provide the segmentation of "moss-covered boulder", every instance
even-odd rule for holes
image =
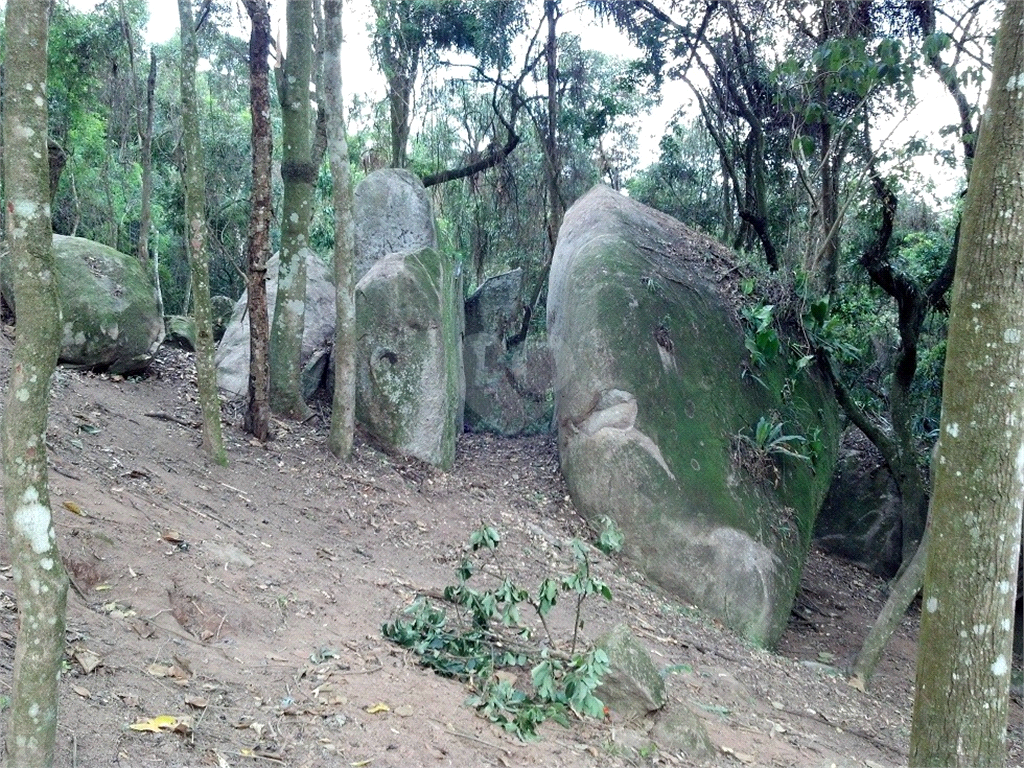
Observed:
[[[784,630],[810,540],[815,517],[827,489],[837,453],[837,411],[826,385],[790,356],[787,344],[766,345],[762,360],[754,362],[745,342],[757,340],[741,318],[744,297],[737,284],[735,260],[727,250],[667,216],[598,186],[575,204],[565,216],[552,263],[547,309],[549,339],[555,363],[556,415],[561,466],[577,510],[593,522],[610,516],[625,534],[623,551],[653,580],[683,600],[698,605],[756,643],[772,646]],[[796,433],[806,440],[777,440]]]
[[[553,411],[553,373],[549,349],[544,339],[538,341],[534,335],[523,337],[520,332],[524,313],[522,298],[523,274],[521,268],[487,279],[465,302],[466,328],[463,342],[466,380],[466,429],[476,432],[489,432],[509,436],[540,433],[549,430]]]
[[[60,363],[104,370],[119,374],[141,370],[148,366],[164,338],[165,331],[157,294],[152,280],[137,259],[102,244],[82,238],[53,235],[53,245],[63,321]],[[0,265],[4,300],[17,313],[8,258],[6,254]]]
[[[389,254],[376,262],[357,284],[355,293],[357,336],[356,361],[356,420],[387,448],[449,470],[454,462],[456,441],[463,424],[465,393],[461,338],[464,325],[461,286],[452,260],[431,247]]]

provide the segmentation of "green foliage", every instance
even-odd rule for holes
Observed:
[[[775,362],[781,350],[781,343],[777,332],[773,326],[775,305],[756,304],[752,306],[746,306],[742,309],[741,314],[744,322],[745,346],[749,352],[753,363],[760,368],[765,368]]]
[[[758,455],[766,457],[785,456],[812,464],[816,461],[818,450],[821,444],[819,435],[812,443],[806,436],[799,434],[785,434],[785,423],[762,416],[751,433],[741,430],[737,437],[755,451]]]
[[[591,594],[611,600],[611,592],[606,583],[593,576],[587,546],[578,540],[572,542],[574,569],[571,573],[544,578],[532,593],[503,575],[497,552],[502,540],[496,528],[485,524],[470,534],[468,555],[456,569],[456,583],[444,589],[444,598],[454,609],[454,618],[446,609],[421,598],[403,612],[403,617],[381,627],[384,637],[415,652],[422,665],[442,675],[466,682],[474,692],[467,702],[483,716],[523,739],[537,738],[537,727],[548,719],[569,727],[570,715],[603,718],[605,706],[594,694],[608,668],[608,656],[598,648],[577,652],[578,631],[583,627],[582,606]],[[558,653],[546,619],[562,597],[568,596],[574,603],[574,630],[568,653]],[[525,622],[519,607],[531,607],[547,637],[548,646],[542,649],[529,643],[538,628]],[[598,542],[603,551],[617,551],[622,538],[612,522],[607,520]],[[522,674],[516,676],[516,683],[498,672],[510,669],[529,670],[529,686],[521,684]],[[488,588],[476,588],[469,583],[482,570],[496,584]],[[479,561],[480,556],[488,559],[486,572]]]

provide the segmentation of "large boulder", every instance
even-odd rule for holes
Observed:
[[[465,386],[460,335],[464,324],[461,284],[451,260],[431,247],[393,253],[376,262],[356,286],[356,420],[387,448],[449,470],[454,464],[456,437],[461,432],[464,413]]]
[[[336,317],[335,306],[335,289],[330,266],[308,249],[304,249],[307,274],[304,325],[301,360],[304,366],[321,350],[331,347],[334,338]],[[249,319],[247,313],[247,291],[243,293],[235,304],[230,320],[218,345],[215,357],[219,388],[230,395],[246,396],[248,389],[250,346]],[[267,292],[268,316],[272,326],[276,302],[279,261],[279,255],[275,254],[267,263]]]
[[[63,322],[59,362],[121,374],[137,371],[148,366],[164,338],[164,327],[158,295],[151,277],[135,258],[102,244],[82,238],[53,235],[53,247]],[[4,299],[16,314],[9,254],[5,254],[0,269]]]
[[[884,578],[892,578],[900,568],[902,557],[902,501],[895,481],[877,449],[856,429],[852,428],[843,435],[842,448],[829,491],[816,521],[814,535],[817,544],[827,551],[845,558]]]
[[[561,466],[577,510],[596,524],[606,515],[624,532],[624,552],[653,580],[678,597],[709,612],[754,642],[771,647],[784,630],[809,545],[814,519],[827,489],[837,451],[838,413],[828,388],[808,369],[794,365],[785,343],[761,365],[751,362],[739,309],[747,298],[739,291],[732,253],[669,217],[626,198],[605,187],[597,187],[576,203],[565,216],[552,263],[547,310],[549,337],[555,364],[556,415]],[[814,461],[789,456],[756,427],[782,423],[782,433],[814,437]]]
[[[523,274],[521,268],[487,279],[465,302],[466,328],[463,342],[466,380],[466,429],[477,432],[491,432],[508,436],[538,433],[549,430],[553,411],[552,383],[553,371],[547,343],[534,337],[518,338],[523,318]]]
[[[421,248],[438,248],[438,243],[432,209],[428,195],[420,179],[407,170],[391,168],[371,172],[354,189],[354,212],[355,280],[360,280],[377,260],[390,253]]]

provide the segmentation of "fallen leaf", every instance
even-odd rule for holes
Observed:
[[[387,712],[391,711],[389,705],[382,703],[377,704],[373,705],[366,708],[365,711],[370,714],[375,714],[383,712]]]
[[[112,585],[106,584],[97,585],[94,590],[98,592],[107,591],[111,590],[113,588]]]
[[[130,729],[138,731],[145,731],[157,733],[169,731],[173,731],[179,724],[178,718],[170,715],[161,715],[142,721],[129,725]]]
[[[203,709],[207,707],[209,702],[206,698],[200,697],[187,697],[183,702],[187,705],[197,709]]]
[[[77,685],[73,685],[72,690],[81,697],[86,699],[91,698],[91,694],[89,690],[81,686]]]
[[[177,531],[171,529],[162,531],[161,538],[166,541],[172,543],[180,543],[184,541],[184,537]]]
[[[77,504],[71,501],[62,502],[63,507],[74,514],[85,517],[89,515]]]
[[[852,687],[861,692],[865,692],[865,682],[863,678],[859,675],[855,675],[847,680],[847,684]]]
[[[73,657],[79,664],[82,668],[85,674],[91,674],[96,668],[102,664],[102,660],[100,656],[94,652],[86,648],[79,648],[74,650]]]

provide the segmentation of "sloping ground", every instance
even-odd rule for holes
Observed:
[[[379,627],[421,594],[438,594],[450,583],[471,531],[485,521],[501,530],[504,565],[524,587],[571,566],[570,538],[588,534],[568,501],[550,437],[504,440],[464,434],[453,473],[447,474],[386,456],[361,441],[351,462],[339,463],[326,451],[324,419],[279,426],[279,438],[264,448],[229,426],[229,468],[211,467],[199,449],[198,413],[188,357],[165,349],[147,378],[124,380],[63,370],[56,377],[49,433],[52,497],[62,552],[76,587],[69,597],[67,674],[62,678],[58,766],[521,766],[690,765],[678,755],[660,751],[642,758],[628,748],[644,725],[616,720],[544,726],[540,742],[523,744],[465,708],[466,688],[420,669],[412,655],[382,639]],[[689,707],[703,720],[718,751],[709,764],[724,766],[894,766],[905,762],[911,714],[915,618],[905,619],[868,694],[855,691],[821,663],[841,664],[854,651],[884,598],[880,581],[844,563],[813,554],[804,580],[798,611],[777,655],[754,649],[648,586],[625,564],[594,553],[596,575],[610,583],[615,601],[587,606],[585,634],[590,639],[625,619],[666,671],[670,708]],[[17,615],[6,549],[0,551],[0,696],[8,695]],[[190,718],[188,733],[147,733],[127,727],[160,714]],[[1011,764],[1024,764],[1019,700],[1011,706]],[[1,339],[0,370],[6,380],[11,342]],[[563,640],[572,620],[564,613],[554,623]]]

